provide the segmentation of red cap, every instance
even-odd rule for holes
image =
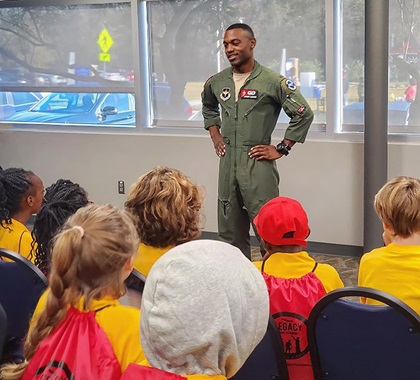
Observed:
[[[263,206],[261,208],[258,214],[254,219],[254,224],[260,237],[264,240],[274,245],[294,245],[307,246],[306,238],[308,237],[310,232],[307,215],[301,204],[297,201],[293,199],[285,197],[277,197],[272,199]]]

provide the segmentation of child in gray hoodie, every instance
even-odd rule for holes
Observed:
[[[148,277],[143,295],[141,314],[141,342],[149,365],[179,375],[196,380],[208,379],[215,380],[224,380],[233,376],[241,367],[265,334],[269,317],[268,294],[265,283],[260,273],[239,249],[223,242],[207,240],[197,240],[180,245],[172,249],[155,263]]]

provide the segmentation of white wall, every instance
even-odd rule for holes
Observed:
[[[217,228],[216,206],[218,161],[208,136],[157,135],[153,134],[130,135],[18,131],[2,130],[0,134],[0,165],[5,168],[14,166],[32,170],[42,178],[46,187],[59,178],[67,178],[79,182],[89,193],[90,198],[95,202],[108,202],[122,207],[126,196],[117,194],[117,180],[125,180],[126,192],[138,176],[157,165],[165,165],[179,169],[191,177],[205,188],[206,198],[204,211],[206,218],[204,231],[216,232]],[[308,213],[312,231],[310,240],[314,242],[362,246],[363,239],[363,144],[357,143],[330,141],[308,141],[303,145],[297,145],[289,156],[278,161],[278,166],[281,177],[280,193],[295,198],[303,204]],[[389,178],[399,175],[420,176],[420,145],[391,144],[389,148]]]

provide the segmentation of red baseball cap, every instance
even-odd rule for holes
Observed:
[[[285,197],[277,197],[272,199],[263,206],[261,208],[258,214],[254,219],[254,224],[260,237],[264,240],[274,245],[294,245],[307,246],[306,238],[308,237],[310,232],[307,215],[301,204],[297,201],[293,199]]]

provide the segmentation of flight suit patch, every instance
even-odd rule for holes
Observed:
[[[288,79],[286,81],[286,85],[291,91],[295,91],[296,90],[296,86],[292,80]]]
[[[281,82],[281,86],[287,95],[293,93],[297,88],[295,84],[292,80],[284,78],[283,79]]]
[[[221,93],[220,96],[221,100],[226,101],[231,98],[230,88],[226,87],[224,88],[223,88]]]
[[[302,114],[305,112],[306,108],[304,105],[300,105],[299,109],[296,111],[297,113],[301,115]]]
[[[243,99],[257,99],[258,97],[258,90],[248,89],[242,89],[240,93],[240,98]]]

